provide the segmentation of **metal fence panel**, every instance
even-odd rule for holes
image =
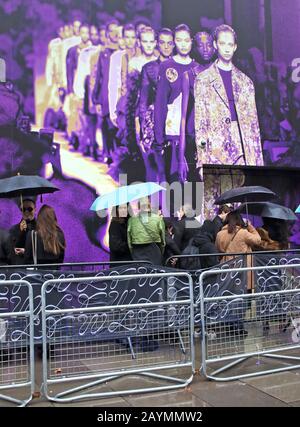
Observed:
[[[221,269],[202,273],[200,277],[201,295],[200,299],[202,359],[202,371],[207,378],[224,381],[300,368],[300,357],[293,351],[299,352],[300,344],[300,331],[298,327],[300,323],[300,286],[298,282],[292,281],[293,287],[285,288],[286,280],[278,282],[277,280],[291,272],[299,270],[300,264],[282,264],[240,269],[240,273],[251,271],[257,279],[272,277],[273,285],[275,277],[277,282],[277,290],[236,295],[216,294],[212,297],[205,295],[205,277],[212,275],[217,277],[222,273]],[[245,367],[245,371],[239,366],[240,372],[234,375],[226,376],[221,375],[231,368],[254,357],[257,361]],[[267,366],[264,358],[271,358],[287,362],[296,362],[292,365],[275,367]],[[208,373],[208,366],[218,367],[212,372]],[[237,274],[238,269],[231,269],[227,273]],[[288,355],[277,354],[282,352],[289,352]]]
[[[1,392],[0,397],[7,402],[15,403],[20,406],[25,406],[32,398],[34,390],[34,355],[33,332],[33,301],[32,286],[27,281],[21,280],[10,280],[12,281],[0,280],[0,390]],[[21,397],[17,398],[13,397],[11,390],[17,388],[22,388]],[[20,298],[20,288],[24,298]]]
[[[86,277],[74,279],[48,280],[42,288],[43,340],[43,390],[46,397],[54,401],[71,401],[81,399],[184,387],[191,382],[194,368],[193,325],[193,289],[191,276],[186,273],[149,274],[95,277]],[[112,388],[101,392],[88,392],[89,387],[97,387],[112,379],[119,379],[126,375],[133,375],[157,381],[167,381],[167,385],[155,384],[140,388],[121,390]],[[53,299],[51,295],[59,290],[61,298],[56,305],[52,305]],[[76,381],[80,384],[72,388],[65,389],[67,381]],[[170,376],[164,375],[165,370],[176,371]],[[180,376],[178,370],[183,370],[184,380]],[[52,386],[52,393],[47,390]]]

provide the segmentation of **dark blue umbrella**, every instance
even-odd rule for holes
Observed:
[[[268,188],[261,186],[246,186],[234,188],[223,193],[220,197],[215,200],[215,204],[220,205],[229,203],[242,202],[246,203],[253,202],[267,201],[272,199],[276,197],[276,194]]]
[[[289,208],[281,205],[269,202],[258,202],[252,203],[242,204],[239,208],[239,212],[247,212],[251,215],[255,215],[268,218],[272,218],[279,219],[287,221],[296,221],[297,217],[293,211]]]
[[[40,194],[52,193],[59,190],[58,188],[54,186],[51,182],[39,176],[35,175],[31,176],[25,175],[19,175],[8,178],[0,179],[0,198],[26,197],[27,196],[36,196]]]

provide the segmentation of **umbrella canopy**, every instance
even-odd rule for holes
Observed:
[[[244,204],[239,207],[239,211],[243,212],[247,212],[251,215],[257,215],[262,217],[273,218],[289,221],[293,221],[297,220],[297,217],[291,209],[287,207],[277,204],[269,202],[258,202],[254,203],[247,203],[247,206]]]
[[[299,205],[296,210],[295,213],[300,213],[300,205]]]
[[[41,194],[52,193],[59,190],[58,188],[54,186],[51,182],[39,176],[35,175],[31,176],[25,175],[19,175],[8,178],[0,179],[0,198],[10,198],[22,196],[23,198],[27,196],[35,196]]]
[[[118,206],[153,194],[166,189],[154,182],[148,182],[144,183],[136,184],[120,187],[111,192],[104,194],[100,196],[95,200],[89,210],[98,211],[109,208],[114,206]]]
[[[254,202],[267,201],[273,199],[277,195],[269,189],[265,187],[259,186],[246,186],[234,188],[223,193],[220,197],[215,200],[215,204],[222,205],[227,203],[242,202],[248,203],[249,202]]]

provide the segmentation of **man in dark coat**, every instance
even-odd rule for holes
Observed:
[[[214,224],[210,220],[205,220],[201,228],[199,233],[194,237],[193,241],[193,245],[197,247],[199,254],[212,254],[205,256],[201,257],[201,269],[210,268],[220,263],[219,257],[215,255],[218,251],[215,242],[216,237]]]
[[[20,223],[16,224],[10,228],[9,233],[11,245],[10,263],[16,265],[22,265],[24,262],[25,245],[27,234],[36,229],[36,224],[35,215],[36,211],[36,207],[34,198],[25,198],[20,206],[22,214],[22,219]]]
[[[178,230],[178,234],[177,241],[182,252],[186,247],[187,247],[191,239],[199,232],[201,225],[199,221],[195,217],[195,212],[190,204],[185,204],[180,210],[181,218],[176,224]]]

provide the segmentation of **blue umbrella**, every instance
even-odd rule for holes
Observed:
[[[136,184],[120,187],[111,192],[104,194],[100,196],[95,200],[89,210],[98,211],[110,208],[110,207],[117,206],[151,195],[165,189],[165,188],[153,182],[148,182],[144,183]]]
[[[300,213],[300,204],[295,211],[295,213]]]

